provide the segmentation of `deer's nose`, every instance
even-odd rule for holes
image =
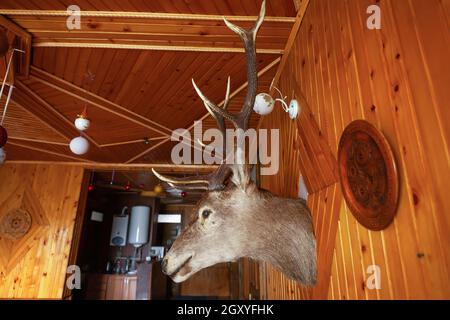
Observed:
[[[167,258],[164,258],[161,263],[162,271],[165,275],[167,272]]]

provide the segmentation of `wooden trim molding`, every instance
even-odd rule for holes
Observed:
[[[86,11],[82,10],[79,15],[82,17],[96,17],[119,18],[133,18],[156,19],[194,20],[215,21],[221,21],[225,18],[230,21],[241,22],[254,22],[258,16],[219,15],[196,14],[153,12],[142,12],[120,11]],[[32,10],[10,9],[0,9],[0,14],[11,16],[19,15],[22,16],[68,16],[67,11],[61,10]],[[271,22],[282,22],[291,23],[295,22],[295,17],[267,16],[264,21]]]
[[[8,140],[9,139],[23,141],[30,142],[48,144],[52,145],[69,146],[69,143],[60,142],[50,141],[39,139],[35,139],[27,138],[23,137],[9,136]]]
[[[80,166],[84,168],[99,171],[110,171],[114,170],[119,171],[138,171],[155,169],[162,173],[181,173],[190,172],[207,173],[217,169],[218,165],[185,165],[163,164],[159,163],[153,164],[135,164],[113,163],[102,163],[88,162],[84,159],[80,159],[85,161],[71,162],[48,161],[26,160],[6,160],[5,163],[14,164],[42,164],[53,165],[76,166]]]
[[[49,41],[41,42],[33,43],[33,47],[65,48],[90,48],[113,49],[143,50],[164,51],[198,52],[214,52],[241,53],[245,53],[244,48],[222,47],[190,46],[155,45],[136,44],[116,43],[85,42],[71,42]],[[285,51],[276,49],[257,49],[257,54],[265,54],[282,55]]]
[[[19,143],[10,141],[8,141],[8,144],[11,145],[18,147],[29,149],[35,151],[41,152],[43,153],[52,155],[69,159],[74,160],[81,161],[85,161],[93,163],[95,162],[86,159],[82,159],[63,154],[56,152],[51,151],[35,147]]]

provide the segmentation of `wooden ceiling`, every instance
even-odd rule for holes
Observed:
[[[242,26],[250,26],[259,10],[261,0],[195,0],[159,0],[155,1],[133,0],[1,0],[0,5],[0,22],[12,36],[14,43],[24,49],[29,48],[26,55],[16,55],[18,60],[13,100],[8,109],[4,124],[10,136],[6,149],[8,160],[25,160],[94,163],[150,164],[171,163],[170,153],[174,143],[169,140],[172,130],[179,128],[192,128],[194,121],[203,120],[203,127],[214,127],[215,123],[208,115],[191,84],[192,77],[205,94],[218,104],[224,99],[227,77],[231,75],[233,99],[228,109],[235,112],[240,110],[246,91],[246,63],[240,39],[223,25],[222,15]],[[302,0],[267,0],[267,18],[257,38],[259,82],[259,91],[267,91],[275,74]],[[71,154],[68,145],[71,139],[79,135],[72,123],[86,105],[92,124],[86,134],[90,142],[90,151],[82,157]],[[67,7],[74,4],[81,8],[81,30],[68,30],[66,26]],[[258,117],[254,116],[251,121],[253,128],[258,123]]]

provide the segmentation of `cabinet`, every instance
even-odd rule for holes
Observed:
[[[93,274],[88,277],[86,299],[93,300],[132,300],[136,299],[137,280],[137,276],[119,275]]]

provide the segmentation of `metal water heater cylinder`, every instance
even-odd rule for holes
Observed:
[[[150,217],[150,207],[146,206],[134,206],[131,211],[131,215],[130,219],[128,237],[128,243],[138,247],[148,242],[148,236]]]

